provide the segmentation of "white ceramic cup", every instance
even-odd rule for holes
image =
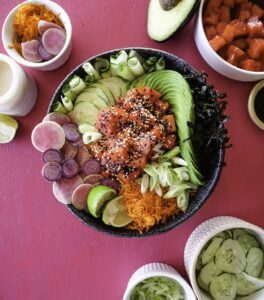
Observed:
[[[264,79],[264,71],[260,72],[255,72],[244,70],[232,65],[226,61],[214,51],[210,45],[206,36],[205,31],[203,25],[203,11],[206,4],[208,0],[201,0],[199,11],[197,15],[194,32],[194,36],[197,47],[201,55],[208,64],[215,70],[224,76],[235,80],[242,81],[250,82],[259,80]]]
[[[133,290],[137,284],[144,280],[148,278],[160,276],[167,277],[176,281],[181,286],[184,293],[184,299],[187,300],[196,300],[196,298],[190,286],[187,282],[175,269],[170,266],[166,264],[158,263],[152,263],[144,265],[137,270],[135,272],[131,277],[128,283],[125,293],[123,297],[123,300],[130,300],[130,297]]]
[[[0,112],[6,114],[14,116],[24,116],[28,114],[32,109],[36,101],[37,97],[37,87],[35,81],[28,75],[27,75],[19,65],[9,57],[5,55],[0,53]]]
[[[11,10],[4,22],[2,30],[2,39],[4,47],[8,55],[14,59],[15,61],[24,66],[43,71],[48,71],[56,69],[63,65],[68,59],[71,53],[72,46],[71,42],[72,36],[72,29],[71,22],[69,17],[63,8],[56,3],[49,0],[29,0],[21,3]],[[30,62],[25,59],[17,52],[15,48],[10,48],[10,45],[13,45],[14,30],[13,27],[13,20],[16,13],[22,3],[32,3],[40,5],[45,5],[47,9],[58,15],[61,21],[64,25],[66,32],[66,40],[64,45],[60,53],[50,60],[48,61],[38,63]]]
[[[238,218],[227,216],[220,216],[208,220],[199,225],[192,233],[189,238],[186,244],[184,254],[184,261],[185,267],[189,277],[192,287],[197,296],[199,300],[212,300],[198,285],[196,279],[196,266],[199,255],[201,251],[209,240],[217,234],[223,231],[231,229],[240,228],[245,229],[250,232],[257,238],[264,249],[264,230],[257,226],[242,220]],[[262,290],[247,297],[244,299],[251,300],[264,300],[264,288]]]

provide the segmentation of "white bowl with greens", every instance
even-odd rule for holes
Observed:
[[[189,238],[186,245],[184,255],[185,266],[193,288],[198,298],[205,300],[233,300],[237,299],[258,300],[264,299],[264,229],[237,218],[233,217],[217,217],[208,220],[198,226],[193,232]]]
[[[124,295],[123,300],[186,300],[195,300],[196,298],[189,284],[185,280],[175,269],[170,266],[166,264],[158,263],[151,263],[143,266],[138,269],[131,277],[129,281]]]

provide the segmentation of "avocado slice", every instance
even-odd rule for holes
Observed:
[[[194,111],[194,103],[190,87],[188,83],[180,73],[170,70],[163,70],[143,75],[131,83],[131,88],[147,86],[152,88],[160,92],[163,100],[167,101],[170,105],[171,110],[175,116],[175,120],[177,127],[177,131],[179,139],[179,145],[181,150],[181,154],[183,158],[188,164],[191,182],[198,186],[203,184],[203,177],[199,170],[192,143],[189,137],[192,136],[192,129],[188,126],[188,122],[194,122],[195,118]]]
[[[164,41],[170,37],[175,33],[186,25],[190,20],[194,14],[199,4],[199,0],[181,0],[175,4],[176,6],[168,10],[164,10],[161,5],[159,0],[150,0],[148,10],[147,29],[149,37],[154,40],[160,42]]]

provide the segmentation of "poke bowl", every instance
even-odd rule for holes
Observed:
[[[55,198],[67,206],[72,213],[85,224],[99,231],[120,237],[144,237],[163,233],[185,222],[201,208],[213,191],[219,179],[224,163],[225,146],[228,141],[228,134],[224,124],[227,119],[224,113],[226,102],[222,99],[226,96],[217,92],[207,82],[207,74],[199,73],[183,60],[167,52],[155,49],[134,47],[113,50],[102,53],[90,58],[73,70],[62,82],[54,94],[43,122],[36,126],[32,133],[32,143],[43,155],[44,164],[42,171],[43,177],[53,182],[53,191]],[[69,162],[65,150],[65,139],[68,146],[77,148],[78,174],[74,173],[75,179],[70,178],[76,162]],[[54,172],[48,165],[53,163],[52,158],[60,157]],[[179,102],[170,101],[175,92]],[[98,88],[105,92],[95,96],[94,92],[99,92]],[[105,93],[107,97],[106,102],[101,102]],[[42,144],[47,136],[47,145]],[[88,150],[89,155],[82,156]],[[55,141],[56,146],[49,146]],[[57,113],[64,116],[58,118]],[[62,137],[61,131],[66,135]],[[76,90],[78,97],[76,101]]]

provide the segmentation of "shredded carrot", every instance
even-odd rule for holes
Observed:
[[[129,229],[133,229],[138,231],[141,233],[148,230],[156,224],[161,223],[165,223],[169,218],[178,214],[179,212],[177,205],[176,199],[164,199],[158,195],[154,192],[149,191],[144,194],[141,194],[140,185],[134,182],[127,184],[122,184],[121,193],[123,196],[123,203],[126,209],[128,214],[134,221],[128,226]]]
[[[21,53],[21,48],[20,43],[29,41],[38,37],[39,35],[38,28],[38,24],[39,20],[43,20],[55,23],[64,28],[64,27],[58,16],[51,11],[47,9],[44,5],[38,5],[30,3],[22,4],[15,15],[13,22],[13,25],[16,36],[14,39],[14,46],[17,51]]]

